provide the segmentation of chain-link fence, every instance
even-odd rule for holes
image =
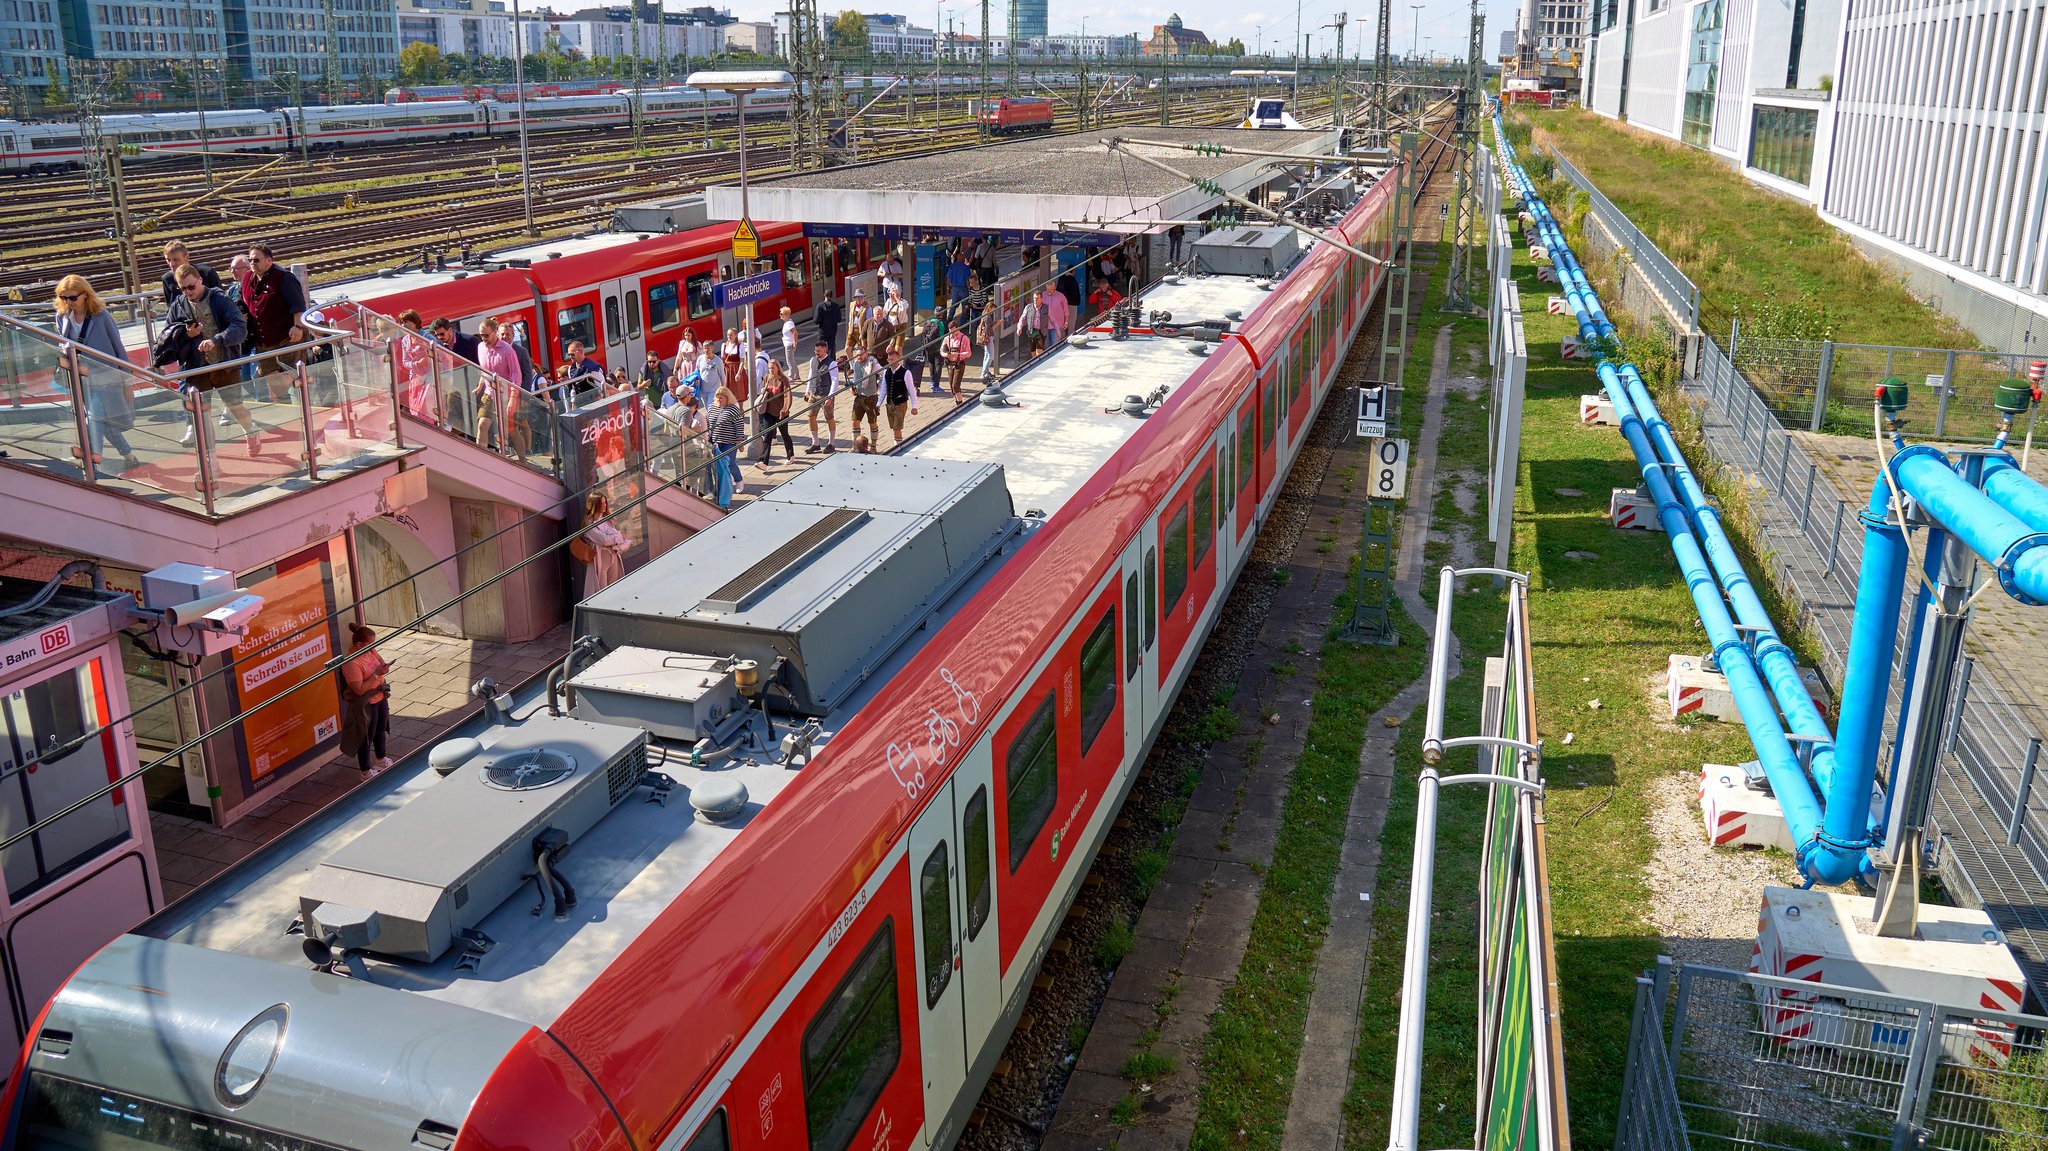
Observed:
[[[1918,1000],[1860,989],[1698,966],[1675,968],[1664,958],[1653,973],[1639,978],[1616,1138],[1616,1151],[1820,1151],[2035,1151],[2048,1145],[2048,1061],[2044,1061],[2043,1034],[2048,1018]]]
[[[1710,337],[1702,341],[1700,372],[1689,388],[1710,462],[1741,486],[1745,531],[1803,632],[1816,639],[1823,671],[1834,685],[1843,683],[1861,559],[1863,492],[1847,501],[1768,401]],[[1955,800],[1936,804],[1935,824],[1962,849],[1951,852],[1959,894],[1976,896],[2016,945],[2016,952],[2037,987],[2048,984],[2048,816],[2031,784],[2043,731],[2042,712],[2002,666],[1988,660],[1968,661],[1964,688],[1950,706],[1960,714],[1940,793]],[[1889,715],[1902,710],[1899,676],[1892,679]],[[1910,641],[1910,628],[1899,628],[1900,651]]]
[[[1994,403],[1997,387],[2003,381],[2026,378],[2032,355],[1754,337],[1743,332],[1738,325],[1731,334],[1732,361],[1781,423],[1814,431],[1861,436],[1871,433],[1870,402],[1880,382],[1895,378],[1906,383],[1910,400],[1906,415],[1909,429],[1918,437],[1955,442],[1989,442],[1996,436],[2001,415]]]

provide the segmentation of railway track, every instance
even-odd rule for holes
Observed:
[[[175,235],[203,254],[231,249],[258,237],[281,237],[293,258],[320,268],[318,279],[330,280],[400,263],[426,252],[486,249],[525,237],[515,141],[493,139],[425,149],[396,146],[318,157],[311,169],[289,160],[202,207],[179,210],[205,191],[196,165],[182,161],[180,171],[157,171],[125,181],[132,220],[150,226],[135,236],[144,276],[155,270],[154,242]],[[630,128],[557,135],[534,142],[535,226],[542,238],[601,227],[620,201],[683,194],[719,180],[737,169],[736,131],[727,126],[667,125],[643,134],[640,151],[632,151]],[[43,178],[50,194],[34,197],[32,210],[0,208],[0,228],[14,240],[9,282],[33,286],[75,271],[104,284],[119,282],[121,271],[109,204],[93,197],[82,175]],[[930,118],[928,95],[916,101],[921,114],[906,124],[887,109],[874,117],[881,134],[862,149],[865,156],[900,155],[958,147],[980,139],[960,100]],[[788,128],[749,129],[748,170],[766,177],[788,171]],[[1242,92],[1198,93],[1175,106],[1178,122],[1220,123],[1238,114]],[[1106,108],[1098,127],[1152,123],[1159,104],[1143,97]],[[231,180],[275,159],[239,156],[216,163],[216,182]]]

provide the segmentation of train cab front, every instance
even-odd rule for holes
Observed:
[[[576,1064],[547,1034],[522,1021],[328,973],[131,934],[113,942],[79,970],[46,1008],[6,1088],[7,1110],[0,1145],[9,1151],[242,1151],[395,1151],[629,1147],[608,1105]]]

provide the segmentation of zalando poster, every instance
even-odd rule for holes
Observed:
[[[322,667],[332,656],[331,629],[321,563],[315,560],[261,581],[248,590],[264,596],[264,605],[251,624],[248,635],[233,650],[236,689],[240,708],[246,713],[241,730],[252,779],[259,780],[288,765],[339,734],[339,698],[331,673],[324,676],[327,682],[284,694],[307,679],[323,676]]]

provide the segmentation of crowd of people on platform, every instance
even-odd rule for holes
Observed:
[[[301,281],[276,263],[274,248],[262,242],[233,257],[226,284],[212,265],[194,259],[184,242],[172,240],[161,250],[166,269],[160,280],[166,312],[163,329],[147,357],[148,366],[160,372],[181,373],[181,390],[192,398],[198,418],[185,426],[180,445],[192,444],[215,400],[221,405],[220,422],[240,425],[249,456],[261,453],[260,429],[246,406],[245,385],[268,376],[272,401],[287,398],[290,385],[283,361],[289,350],[306,345],[308,305]],[[142,465],[126,435],[135,425],[134,399],[120,325],[85,277],[68,274],[57,283],[55,331],[79,348],[78,375],[86,410],[86,442],[72,454],[100,466],[103,446],[111,446],[129,470]]]

